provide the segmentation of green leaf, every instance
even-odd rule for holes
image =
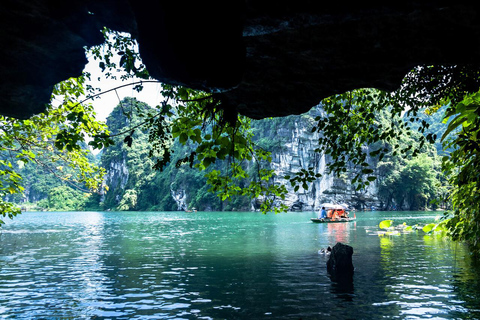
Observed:
[[[435,227],[436,225],[435,223],[431,223],[426,225],[422,228],[423,232],[427,233],[431,232]]]
[[[185,144],[188,139],[188,135],[184,132],[182,132],[179,137],[179,141],[180,143]]]
[[[379,227],[379,228],[383,229],[387,229],[390,228],[393,223],[393,220],[384,220],[380,222]]]
[[[374,172],[374,170],[370,169],[362,169],[362,173],[365,174],[370,174]]]

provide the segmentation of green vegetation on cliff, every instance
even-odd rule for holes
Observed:
[[[213,193],[209,191],[208,174],[214,170],[229,171],[229,160],[217,161],[204,171],[193,168],[184,159],[197,145],[193,140],[183,144],[176,140],[172,140],[170,161],[161,170],[154,170],[155,162],[150,155],[151,134],[145,121],[145,115],[154,114],[155,109],[133,98],[125,98],[114,109],[107,119],[110,136],[114,144],[103,150],[95,160],[91,155],[89,160],[108,170],[105,179],[106,190],[100,194],[87,194],[83,191],[77,190],[59,180],[53,173],[42,170],[32,164],[28,164],[20,171],[24,177],[28,191],[27,201],[36,203],[34,207],[40,210],[131,210],[150,211],[190,210],[194,208],[201,210],[229,211],[233,210],[250,211],[252,206],[258,208],[258,203],[246,195],[233,196],[227,201],[223,201]],[[428,144],[423,146],[418,157],[412,157],[412,154],[394,156],[389,152],[380,160],[374,157],[368,160],[374,172],[368,174],[375,176],[377,180],[377,195],[382,209],[417,210],[437,207],[429,203],[435,199],[444,200],[446,184],[440,171],[440,160],[432,146]],[[315,118],[324,112],[320,104],[304,115],[251,121],[252,139],[257,146],[271,153],[275,157],[282,153],[293,152],[287,146],[296,134],[303,145],[315,136],[311,129],[315,123]],[[352,189],[354,204],[362,205],[366,203],[362,191],[349,187],[356,173],[348,170],[334,181],[338,181],[325,194],[337,194],[345,191],[339,190],[339,185]],[[383,148],[392,149],[392,144],[402,148],[419,143],[420,132],[412,133],[382,144]],[[253,162],[248,162],[243,166],[250,177],[256,177],[259,167]],[[377,114],[376,121],[380,123],[388,121],[391,116],[386,110]],[[289,185],[288,180],[278,176],[277,181]],[[70,200],[61,197],[60,190],[64,193]],[[315,157],[313,150],[306,157]],[[376,150],[379,144],[368,147]],[[17,197],[15,202],[21,203],[21,198]],[[316,159],[304,159],[307,163]],[[67,170],[58,165],[58,169]]]
[[[154,163],[149,154],[149,131],[141,125],[143,120],[140,115],[154,112],[153,108],[132,98],[126,98],[119,103],[106,120],[115,144],[101,152],[101,164],[109,171],[106,180],[108,190],[103,197],[102,208],[113,210],[186,210],[194,208],[201,210],[250,210],[255,204],[250,197],[240,195],[231,197],[230,201],[224,201],[209,191],[210,187],[207,183],[208,174],[214,170],[228,171],[229,161],[217,161],[204,171],[192,168],[188,162],[181,161],[197,146],[193,141],[183,144],[178,141],[172,141],[170,160],[161,171],[153,170]],[[427,145],[422,148],[420,157],[387,155],[380,161],[373,158],[374,174],[378,179],[378,196],[382,202],[383,208],[389,209],[418,210],[430,207],[430,201],[438,197],[442,186],[439,160],[435,149]],[[305,133],[303,139],[312,139],[311,127],[322,110],[320,106],[303,115],[252,121],[253,143],[269,152],[274,156],[282,152],[289,152],[286,146],[292,139],[293,131],[298,130]],[[389,149],[391,144],[403,146],[418,143],[418,132],[398,140],[393,140],[384,147]],[[246,163],[245,170],[254,178],[257,170],[255,163]],[[387,111],[377,116],[379,122],[384,121],[390,117]],[[347,175],[343,175],[344,184],[352,184]],[[402,207],[403,203],[408,203],[410,207]]]

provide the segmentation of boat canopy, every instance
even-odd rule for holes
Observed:
[[[347,210],[348,208],[349,207],[345,204],[339,205],[341,204],[326,203],[324,203],[320,205],[320,208],[325,207],[326,210],[331,210],[329,209],[338,210]]]

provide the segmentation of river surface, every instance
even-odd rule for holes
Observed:
[[[31,319],[339,319],[480,319],[480,269],[473,265],[464,246],[439,237],[426,236],[422,231],[381,238],[377,235],[379,221],[392,218],[397,225],[405,222],[410,225],[431,223],[439,213],[401,212],[358,212],[356,222],[329,224],[316,224],[309,221],[314,212],[270,214],[246,212],[81,212],[31,213],[27,212],[6,223],[0,235],[0,318]],[[353,283],[341,284],[332,281],[326,270],[326,258],[318,250],[341,242],[354,247],[353,261],[355,268]]]

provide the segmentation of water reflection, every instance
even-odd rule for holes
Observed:
[[[467,316],[459,305],[464,303],[456,301],[457,290],[451,283],[451,277],[455,274],[458,256],[452,255],[454,246],[458,248],[459,244],[455,244],[445,238],[438,236],[425,236],[421,234],[413,234],[380,238],[381,256],[381,263],[385,276],[385,290],[388,300],[376,305],[383,305],[394,306],[402,317],[445,317],[450,318],[452,314]],[[467,254],[464,250],[460,256]]]
[[[2,261],[1,277],[1,302],[4,312],[15,314],[21,312],[31,317],[42,316],[46,308],[52,311],[52,316],[76,316],[75,310],[86,300],[93,297],[97,291],[101,290],[104,278],[100,271],[102,267],[99,253],[102,243],[101,231],[102,225],[101,214],[89,216],[90,220],[81,219],[81,223],[75,223],[76,217],[72,215],[72,222],[68,224],[61,224],[56,221],[50,221],[46,224],[37,219],[33,219],[31,225],[25,226],[21,224],[7,228],[2,233],[2,245],[0,257]]]
[[[332,243],[332,246],[339,242],[346,244],[350,243],[352,234],[351,230],[352,231],[356,229],[356,221],[351,222],[339,223],[326,223],[327,228],[328,236],[329,234],[330,243]]]
[[[250,213],[202,213],[187,215],[183,213],[88,213],[26,214],[5,228],[0,237],[0,312],[7,317],[40,318],[70,317],[77,319],[104,318],[127,319],[136,317],[162,319],[169,318],[242,319],[293,319],[354,318],[358,319],[419,317],[422,311],[429,317],[466,318],[468,313],[478,316],[478,274],[464,259],[466,252],[458,249],[455,258],[451,243],[414,234],[403,237],[381,238],[368,232],[369,228],[374,228],[383,217],[370,214],[354,222],[322,225],[310,223],[308,213],[269,215]],[[326,257],[318,254],[319,248],[341,242],[353,246],[355,272],[353,283],[332,282],[326,271]]]

